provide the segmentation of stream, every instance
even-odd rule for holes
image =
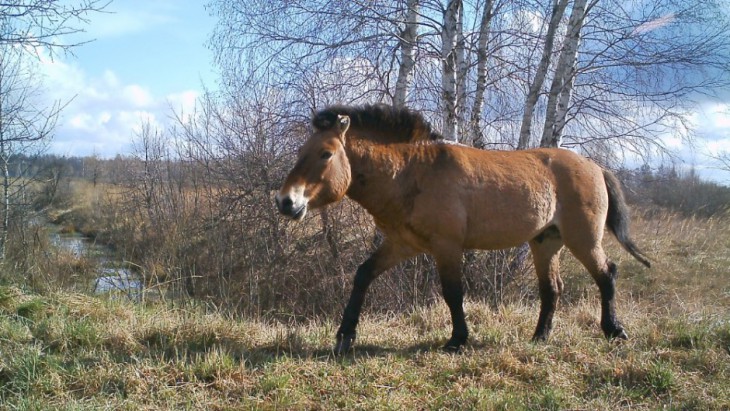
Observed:
[[[93,261],[98,268],[97,276],[88,287],[95,294],[106,294],[116,297],[122,296],[134,301],[142,301],[143,283],[140,278],[133,270],[124,267],[124,262],[115,259],[112,249],[78,233],[63,233],[58,225],[48,224],[51,244],[60,251],[69,253],[77,259],[85,258]]]

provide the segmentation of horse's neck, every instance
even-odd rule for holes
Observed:
[[[360,204],[378,220],[381,213],[397,213],[401,210],[393,210],[401,202],[397,200],[402,192],[402,187],[399,187],[398,176],[406,165],[403,158],[399,151],[365,142],[354,142],[348,145],[348,158],[350,163],[352,180],[347,193],[349,197]]]

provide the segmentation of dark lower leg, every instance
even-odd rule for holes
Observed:
[[[560,252],[562,248],[562,243],[554,232],[550,231],[530,243],[533,255],[538,282],[541,305],[540,312],[537,324],[532,340],[535,341],[546,341],[550,334],[552,329],[553,317],[557,307],[563,286],[559,273]]]
[[[601,296],[601,306],[602,310],[601,319],[601,327],[607,339],[619,338],[627,340],[628,337],[621,324],[618,320],[615,311],[615,279],[617,275],[616,265],[610,261],[608,264],[608,271],[596,277],[596,282],[599,288]]]
[[[453,327],[451,338],[443,348],[449,351],[458,351],[462,345],[466,343],[468,336],[468,329],[466,324],[463,306],[463,290],[461,280],[442,280],[442,288],[444,298],[450,310]]]
[[[336,336],[338,342],[334,350],[338,353],[343,353],[349,351],[356,335],[356,329],[359,319],[361,308],[363,304],[366,292],[370,284],[374,280],[373,270],[375,263],[373,256],[359,266],[354,279],[353,288],[347,305],[344,311],[342,321]]]
[[[559,298],[559,289],[558,285],[553,283],[549,278],[539,278],[539,287],[541,303],[541,307],[538,321],[535,332],[532,338],[533,341],[546,341],[552,329],[552,323],[555,310],[556,310]]]

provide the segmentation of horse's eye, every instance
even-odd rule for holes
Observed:
[[[329,151],[326,151],[321,154],[321,159],[326,160],[332,157],[333,155],[333,153]]]

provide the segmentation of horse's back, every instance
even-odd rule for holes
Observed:
[[[461,238],[464,248],[497,249],[515,246],[532,239],[550,226],[561,228],[576,224],[562,221],[571,218],[594,225],[594,229],[603,229],[590,220],[592,213],[605,214],[606,198],[601,169],[588,159],[564,149],[539,149],[519,151],[487,151],[453,145],[441,145],[434,148],[433,159],[423,171],[421,189],[414,205],[411,224],[434,226],[434,221],[441,221],[442,231],[448,231],[449,236]]]

